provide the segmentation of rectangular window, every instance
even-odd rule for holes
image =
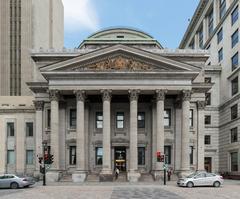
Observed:
[[[238,52],[231,58],[232,66],[232,71],[236,69],[238,66]]]
[[[230,154],[231,162],[231,171],[238,171],[238,152],[233,152]]]
[[[205,143],[205,145],[210,145],[211,143],[211,136],[209,135],[205,135],[204,141]]]
[[[103,113],[101,112],[96,112],[96,128],[98,129],[102,129],[103,127]]]
[[[238,30],[237,30],[232,34],[231,39],[232,45],[232,49],[238,42],[239,40],[238,33],[239,35]]]
[[[145,165],[145,147],[138,147],[138,165]]]
[[[26,122],[26,136],[28,137],[32,137],[33,135],[33,122]]]
[[[171,125],[171,109],[165,109],[164,112],[164,126],[166,127],[170,127]]]
[[[8,150],[7,153],[7,164],[15,164],[15,151],[13,150]]]
[[[50,129],[51,127],[51,110],[49,109],[47,109],[47,128]]]
[[[238,93],[238,75],[236,78],[231,81],[232,92],[232,96]]]
[[[222,28],[218,31],[217,36],[217,42],[218,44],[222,41],[223,37],[223,29]]]
[[[210,125],[211,123],[211,116],[209,115],[205,115],[205,125]]]
[[[14,122],[7,122],[7,136],[10,137],[14,136],[15,132],[14,131]]]
[[[191,166],[193,163],[193,146],[190,146],[189,150],[190,162]]]
[[[205,77],[204,82],[207,83],[211,83],[211,77]]]
[[[26,164],[29,165],[33,165],[33,150],[27,150],[26,153]]]
[[[211,105],[211,93],[206,93],[205,96],[206,105]]]
[[[213,24],[213,10],[211,10],[208,16],[208,29],[209,37],[212,35],[214,27]]]
[[[193,127],[193,109],[190,109],[189,116],[189,126],[192,127]]]
[[[203,48],[203,29],[202,26],[198,33],[199,39],[199,47],[202,48]]]
[[[75,129],[76,127],[76,109],[70,109],[70,120],[69,118],[70,123],[70,127],[71,129]]]
[[[223,48],[221,48],[218,52],[218,62],[221,62],[223,59]]]
[[[121,129],[125,128],[124,127],[124,112],[117,112],[116,115],[116,128]]]
[[[226,12],[226,0],[220,0],[219,8],[220,12],[220,19],[222,19]]]
[[[238,128],[236,127],[234,128],[232,128],[231,131],[231,143],[238,142]]]
[[[165,161],[166,164],[171,164],[171,146],[164,146]]]
[[[238,19],[238,5],[231,14],[231,22],[233,26]]]
[[[69,151],[69,164],[72,165],[76,165],[76,146],[70,146]]]
[[[231,120],[233,120],[237,118],[238,116],[238,104],[235,104],[235,105],[231,107]]]
[[[103,151],[102,147],[96,147],[96,151],[95,149],[96,153],[96,165],[102,165]]]
[[[145,128],[145,112],[139,112],[138,115],[138,128]]]

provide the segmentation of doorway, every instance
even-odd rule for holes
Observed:
[[[212,172],[212,158],[210,157],[205,157],[205,162],[204,160],[205,166],[205,170],[208,172]]]
[[[114,157],[115,161],[114,159],[115,164],[114,167],[115,169],[116,167],[120,170],[118,171],[126,171],[126,147],[115,147]]]

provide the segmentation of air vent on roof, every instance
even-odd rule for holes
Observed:
[[[124,38],[124,35],[117,35],[117,38]]]

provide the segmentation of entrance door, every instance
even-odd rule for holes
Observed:
[[[116,167],[120,170],[118,171],[126,171],[126,147],[115,147],[115,169]]]
[[[205,170],[208,172],[212,172],[212,158],[210,157],[205,157]]]

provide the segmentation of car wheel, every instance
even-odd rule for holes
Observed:
[[[12,182],[10,186],[12,190],[13,189],[17,189],[19,187],[18,183],[14,182]]]
[[[214,182],[213,186],[216,187],[220,187],[220,182],[216,181],[217,182]]]
[[[191,188],[195,185],[191,182],[188,182],[187,185],[188,188]]]

